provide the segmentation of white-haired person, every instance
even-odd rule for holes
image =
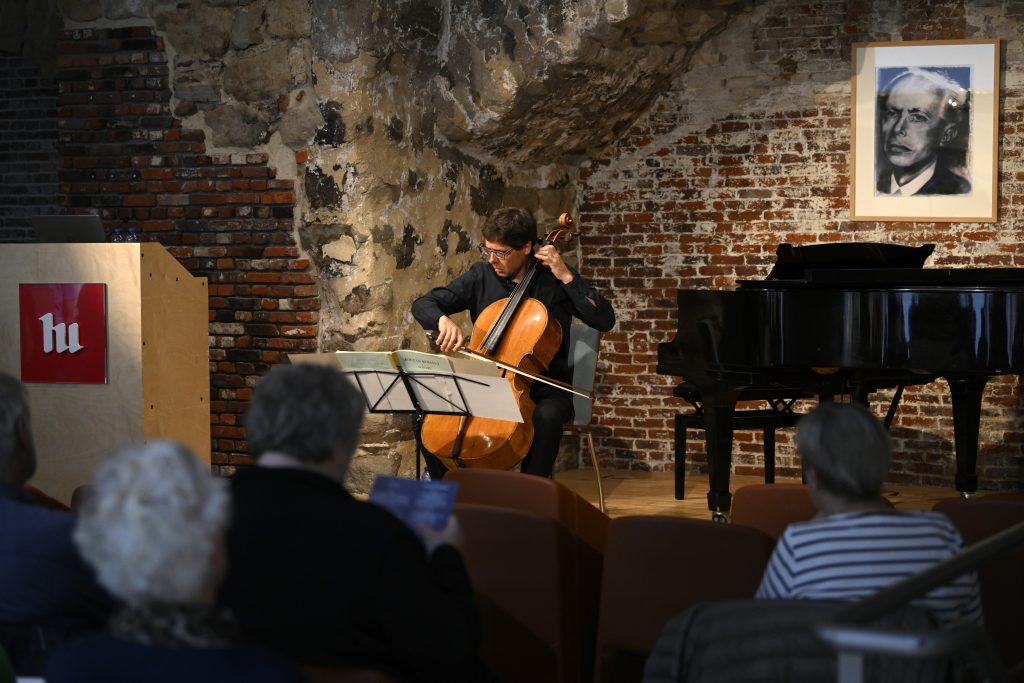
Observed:
[[[776,546],[757,593],[758,598],[798,598],[832,600],[858,600],[962,551],[964,542],[952,522],[941,513],[896,511],[879,498],[891,457],[891,442],[884,425],[864,407],[856,404],[823,403],[802,417],[796,428],[796,443],[809,493],[820,514],[813,520],[788,526]],[[970,572],[912,602],[930,612],[940,626],[961,622],[981,624],[982,615],[977,574]]]
[[[106,588],[126,605],[111,617],[107,632],[76,640],[53,652],[47,662],[46,680],[51,683],[78,682],[114,683],[143,680],[158,683],[176,681],[206,682],[241,681],[264,683],[290,683],[304,680],[299,671],[280,659],[238,642],[235,625],[227,613],[215,605],[216,589],[224,573],[224,531],[230,516],[230,500],[226,482],[210,476],[208,467],[184,446],[167,440],[120,448],[97,469],[80,513],[73,539]]]
[[[384,508],[352,497],[343,485],[358,443],[365,407],[361,394],[339,370],[327,366],[300,364],[275,366],[255,387],[245,423],[250,452],[257,458],[257,466],[238,472],[232,481],[234,516],[228,536],[229,572],[221,592],[222,602],[236,614],[245,636],[306,666],[367,669],[389,673],[403,681],[489,681],[478,654],[481,633],[472,590],[460,551],[461,534],[453,518],[445,531],[428,534],[424,543],[406,525]]]
[[[70,512],[45,508],[25,489],[36,470],[36,453],[30,421],[28,394],[24,385],[16,378],[0,372],[0,621],[4,626],[0,638],[21,675],[42,674],[44,646],[101,627],[114,607],[114,601],[99,585],[91,568],[83,561],[72,540],[75,518]],[[30,630],[36,634],[32,637],[18,636]]]

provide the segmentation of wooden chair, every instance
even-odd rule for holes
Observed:
[[[570,328],[569,364],[572,374],[572,384],[587,391],[593,390],[600,347],[600,332],[580,322],[574,322]],[[600,512],[606,512],[601,473],[592,436],[597,425],[592,424],[593,401],[573,394],[574,418],[563,427],[563,435],[577,435],[585,439],[597,481],[599,505]]]
[[[774,387],[749,387],[738,394],[737,403],[762,402],[767,404],[766,408],[737,409],[732,420],[734,431],[757,430],[762,432],[764,461],[765,483],[775,483],[775,433],[777,429],[794,427],[800,416],[792,410],[797,400],[814,397],[810,393],[794,388]],[[700,393],[693,384],[683,381],[673,390],[673,395],[684,399],[692,408],[692,412],[676,414],[674,423],[675,499],[682,500],[685,496],[685,482],[687,429],[705,430],[703,406]]]
[[[641,680],[645,660],[664,625],[672,617],[693,604],[709,600],[753,597],[773,549],[773,540],[759,530],[707,521],[657,516],[636,516],[613,519],[610,526],[603,574],[595,664],[596,682],[613,683]]]

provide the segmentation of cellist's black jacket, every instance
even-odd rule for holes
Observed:
[[[562,330],[562,342],[545,375],[567,382],[571,380],[568,368],[569,327],[573,316],[590,326],[602,332],[610,330],[615,322],[615,314],[609,302],[575,270],[570,268],[574,279],[565,285],[547,269],[540,267],[528,295],[538,300],[546,307],[550,316],[557,320]],[[424,329],[436,331],[439,317],[468,310],[473,321],[490,304],[511,294],[515,285],[510,280],[498,276],[488,262],[474,264],[469,270],[446,286],[434,288],[413,303],[412,314]]]

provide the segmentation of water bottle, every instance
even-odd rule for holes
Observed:
[[[111,237],[110,241],[114,243],[121,243],[126,241],[126,238],[121,227],[115,228]]]
[[[128,233],[125,238],[125,242],[137,243],[140,241],[138,231],[136,227],[132,227],[128,229]]]

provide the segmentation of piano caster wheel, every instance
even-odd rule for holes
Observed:
[[[728,523],[728,518],[725,512],[715,511],[712,515],[712,521],[718,523]]]
[[[960,491],[959,493],[960,497],[964,500],[969,500],[977,496],[977,492]]]

